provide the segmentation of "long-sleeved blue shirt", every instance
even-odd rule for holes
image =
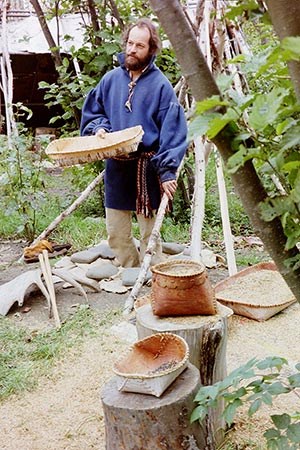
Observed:
[[[171,84],[155,64],[153,58],[147,68],[137,80],[131,96],[131,112],[125,105],[129,95],[129,84],[131,80],[128,72],[124,65],[125,56],[122,52],[118,57],[120,66],[108,72],[101,80],[95,88],[90,91],[84,103],[80,130],[82,135],[94,135],[98,129],[103,128],[109,132],[117,131],[137,125],[141,125],[144,131],[142,142],[139,146],[139,151],[149,152],[154,150],[155,154],[151,159],[147,172],[147,183],[152,209],[157,209],[160,202],[160,193],[158,176],[161,182],[175,179],[177,169],[186,151],[187,145],[187,127],[183,109],[179,104]],[[105,178],[105,206],[109,208],[127,210],[136,210],[136,197],[137,161],[108,159],[106,163]]]

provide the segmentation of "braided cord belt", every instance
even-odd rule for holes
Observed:
[[[145,218],[153,218],[153,211],[151,206],[147,183],[147,168],[151,157],[155,155],[155,152],[143,152],[138,156],[130,156],[130,155],[125,158],[119,157],[115,157],[112,159],[121,160],[137,160],[137,188],[136,211],[137,214],[143,214]],[[160,191],[161,198],[163,194],[162,184],[158,176]]]

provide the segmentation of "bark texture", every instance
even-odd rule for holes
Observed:
[[[37,15],[37,16],[45,37],[49,46],[50,50],[54,60],[55,66],[56,68],[60,66],[62,62],[61,56],[59,50],[56,49],[57,46],[53,38],[47,23],[42,9],[38,1],[39,0],[29,0],[32,5]]]
[[[280,40],[282,40],[286,37],[296,36],[300,36],[300,4],[299,0],[269,0],[267,3],[268,12],[269,12],[274,29]],[[300,61],[290,61],[288,65],[291,77],[298,100],[300,100]]]
[[[221,95],[218,88],[195,38],[194,32],[184,13],[179,0],[150,0],[151,5],[161,24],[169,38],[195,100],[200,101],[213,95]],[[286,239],[279,218],[269,222],[262,221],[259,210],[259,203],[266,199],[267,195],[251,161],[247,161],[232,177],[235,188],[239,195],[255,230],[262,240],[265,247],[297,299],[300,303],[300,269],[293,271],[286,268],[285,260],[300,253],[296,247],[288,251],[284,250]],[[226,164],[229,157],[233,155],[232,144],[234,134],[228,125],[213,140]]]
[[[201,381],[202,385],[211,385],[218,381],[223,380],[227,373],[226,362],[226,350],[228,331],[228,316],[232,311],[228,308],[218,305],[218,314],[207,316],[188,316],[172,318],[170,317],[159,317],[154,315],[150,304],[137,308],[136,315],[136,326],[138,334],[138,338],[142,339],[155,333],[168,332],[181,336],[188,343],[189,349],[189,358],[191,363],[199,369]],[[209,411],[208,416],[201,425],[205,444],[203,449],[210,450],[214,450],[217,444],[220,444],[224,438],[222,430],[225,424],[221,416],[224,409],[224,405],[221,401],[215,411]]]
[[[195,405],[193,401],[200,386],[199,371],[190,363],[187,368],[171,385],[159,399],[149,395],[119,392],[117,388],[115,377],[105,385],[101,396],[104,413],[107,450],[155,450],[200,450],[206,448],[201,427],[197,422],[190,423],[190,417]]]

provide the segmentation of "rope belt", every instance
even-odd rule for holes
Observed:
[[[145,218],[153,218],[153,210],[151,206],[150,200],[147,183],[147,168],[151,157],[154,156],[155,152],[143,152],[137,156],[126,156],[126,158],[118,157],[113,158],[119,160],[137,160],[137,188],[136,211],[137,214],[143,214]],[[161,198],[163,194],[163,190],[161,182],[158,176]]]

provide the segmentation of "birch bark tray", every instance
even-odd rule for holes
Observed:
[[[91,136],[64,138],[53,140],[48,146],[46,150],[46,154],[57,162],[61,166],[71,166],[77,164],[81,164],[114,157],[125,157],[129,155],[129,153],[136,151],[144,133],[142,127],[138,125],[134,127],[128,128],[123,130],[110,133],[106,133],[105,137]]]
[[[183,371],[187,366],[189,358],[189,350],[187,342],[181,337],[171,333],[157,333],[136,342],[129,350],[122,359],[115,363],[113,370],[116,375],[118,390],[122,391],[140,393],[153,395],[159,398],[168,387]]]
[[[259,321],[263,321],[268,319],[281,311],[296,302],[296,299],[273,262],[263,262],[242,270],[236,274],[216,284],[215,288],[216,298],[219,302],[230,308],[237,314]]]

